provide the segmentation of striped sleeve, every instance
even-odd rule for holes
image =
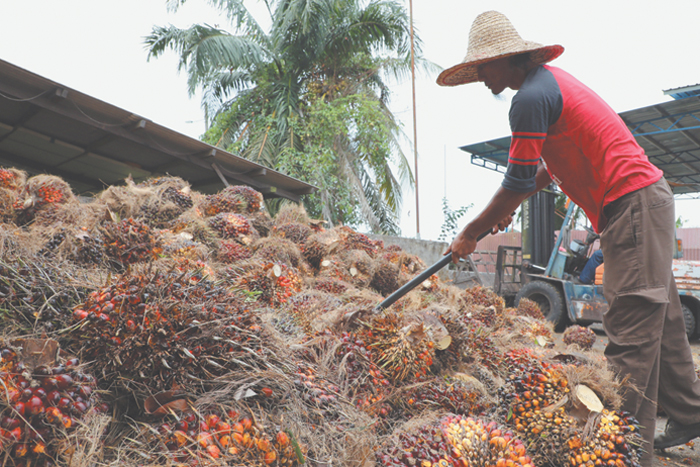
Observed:
[[[510,190],[522,193],[533,191],[536,187],[536,173],[549,126],[559,118],[562,108],[561,92],[555,79],[549,71],[539,67],[530,74],[519,91],[513,98],[509,115],[512,136],[507,169],[502,186]]]

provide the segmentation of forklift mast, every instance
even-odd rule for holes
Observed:
[[[521,218],[522,244],[522,261],[543,268],[547,267],[555,242],[555,192],[554,185],[550,185],[547,189],[541,191],[526,200],[522,203]]]

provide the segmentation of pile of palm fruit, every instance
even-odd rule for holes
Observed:
[[[311,465],[456,467],[477,466],[636,466],[639,453],[638,427],[633,417],[619,411],[622,386],[595,352],[584,351],[578,340],[568,349],[554,347],[553,330],[534,303],[524,300],[514,309],[485,287],[461,290],[433,276],[386,310],[375,311],[376,304],[426,267],[419,258],[344,226],[331,228],[308,217],[303,208],[290,202],[270,217],[261,194],[246,186],[232,186],[210,196],[193,191],[183,179],[167,176],[108,188],[85,203],[60,178],[46,175],[31,177],[18,169],[0,168],[0,318],[5,331],[0,341],[0,448],[4,465],[25,467],[63,465],[262,466]],[[54,342],[53,353],[35,347]]]

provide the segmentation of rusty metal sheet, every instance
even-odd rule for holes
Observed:
[[[604,312],[608,310],[608,304],[604,301],[578,300],[571,300],[571,307],[577,321],[590,321],[601,322],[603,317]]]

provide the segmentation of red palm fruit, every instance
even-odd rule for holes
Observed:
[[[56,382],[57,387],[61,390],[65,390],[69,388],[73,383],[73,379],[70,375],[66,374],[60,374],[55,376],[57,384]]]
[[[201,447],[205,448],[210,445],[214,443],[212,435],[208,432],[204,431],[199,433],[196,437],[196,441],[200,444]]]
[[[2,427],[6,429],[7,430],[12,430],[20,426],[20,419],[6,416],[2,418],[1,423]]]
[[[22,437],[22,431],[21,427],[18,427],[11,430],[10,431],[10,439],[14,440],[15,442],[19,441]]]
[[[265,396],[270,397],[272,396],[273,392],[274,391],[270,388],[265,387],[260,390],[264,393]]]
[[[57,405],[58,408],[63,410],[68,409],[68,408],[71,404],[72,401],[69,398],[65,397],[61,397],[58,402]]]
[[[257,448],[261,451],[266,452],[270,451],[271,447],[271,443],[267,439],[263,438],[256,438],[256,442]]]
[[[46,409],[45,417],[47,422],[53,424],[57,424],[61,423],[62,414],[60,410],[58,408],[54,407],[50,407]]]
[[[220,450],[216,445],[212,444],[208,446],[207,445],[206,449],[208,453],[212,458],[217,459],[220,457]]]
[[[81,401],[77,401],[73,403],[72,410],[73,414],[79,416],[83,414],[87,411],[87,404]]]
[[[235,410],[231,409],[227,411],[227,414],[230,419],[235,420],[237,419],[239,414]]]
[[[62,423],[65,428],[68,429],[72,427],[73,423],[73,419],[68,415],[62,415],[61,420]]]
[[[38,387],[33,390],[35,396],[39,397],[41,399],[45,399],[47,395],[47,394],[44,388]]]
[[[185,415],[184,419],[187,423],[192,424],[196,421],[196,417],[195,413],[191,412],[189,412]]]
[[[220,445],[225,448],[231,443],[231,437],[228,435],[222,435],[218,440]]]
[[[25,457],[28,453],[28,445],[24,443],[20,443],[22,444],[17,444],[14,449],[14,457]]]
[[[175,426],[176,430],[179,430],[184,432],[188,431],[189,426],[187,421],[183,420],[179,420]]]
[[[204,420],[201,420],[198,425],[199,429],[199,431],[203,431],[205,432],[209,430],[209,426],[207,424]]]
[[[264,461],[268,466],[276,461],[277,457],[276,453],[273,451],[269,451],[265,453],[264,457]]]
[[[187,436],[185,432],[180,430],[176,430],[173,434],[173,436],[178,448],[182,448],[187,442],[188,437]]]
[[[239,445],[243,445],[243,436],[241,433],[235,432],[234,432],[232,436],[235,442],[239,444]]]
[[[89,313],[82,309],[77,309],[73,311],[73,318],[77,321],[81,321],[87,318]]]
[[[290,440],[288,435],[284,432],[281,431],[277,433],[276,438],[277,442],[281,447],[285,447],[289,444]]]
[[[88,400],[92,394],[92,389],[90,386],[84,385],[79,387],[78,394],[85,399]]]
[[[41,454],[45,453],[46,447],[44,443],[42,442],[37,442],[34,446],[32,450],[35,454]]]
[[[252,426],[252,420],[248,418],[244,418],[241,422],[245,431],[249,430]]]
[[[33,415],[37,415],[45,411],[44,403],[38,396],[34,396],[29,399],[25,405],[25,410],[29,412],[29,414]]]
[[[13,407],[14,412],[20,415],[21,416],[23,416],[25,412],[25,404],[22,402],[17,402]]]
[[[228,423],[221,421],[216,424],[215,428],[215,432],[220,435],[229,435],[231,431],[231,427]]]
[[[238,422],[233,425],[233,431],[236,433],[242,434],[245,430],[242,423]]]
[[[220,421],[220,417],[214,414],[210,414],[205,417],[207,427],[210,429],[215,427]]]

